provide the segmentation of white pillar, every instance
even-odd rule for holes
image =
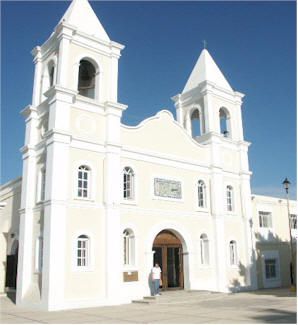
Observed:
[[[118,61],[119,55],[114,54],[113,53],[111,57],[110,74],[110,81],[109,94],[109,98],[108,100],[113,102],[117,102],[118,84]]]
[[[214,114],[212,102],[212,96],[209,91],[206,91],[204,95],[204,109],[205,129],[205,133],[212,132],[218,132],[219,130],[219,129],[214,120]]]
[[[247,174],[241,174],[241,200],[243,220],[244,236],[246,254],[246,261],[247,265],[246,270],[246,277],[247,281],[246,285],[250,287],[253,290],[257,289],[258,285],[257,283],[256,260],[256,251],[254,234],[252,222],[252,206],[251,197],[250,180],[250,176],[247,172]]]
[[[65,226],[68,210],[66,203],[69,199],[69,164],[70,146],[71,138],[69,134],[70,105],[72,104],[74,92],[62,90],[58,87],[54,87],[50,96],[49,105],[49,130],[53,131],[52,135],[47,141],[46,179],[45,196],[44,224],[43,243],[43,259],[42,282],[42,307],[48,310],[53,310],[62,308],[64,303],[65,261],[65,256],[66,230]]]
[[[211,187],[212,195],[211,207],[214,223],[214,232],[215,254],[216,278],[216,287],[218,291],[223,292],[227,292],[227,258],[226,253],[225,228],[224,211],[223,188],[223,178],[221,170],[218,168],[213,168],[211,179]]]
[[[33,208],[35,204],[35,191],[36,169],[36,164],[35,151],[32,149],[23,149],[26,150],[23,155],[23,172],[22,185],[21,204],[20,215],[19,238],[19,242],[17,282],[17,294],[16,301],[17,305],[23,303],[23,300],[32,282],[33,262],[33,240],[32,236],[33,232]]]
[[[17,295],[16,300],[17,304],[22,304],[24,297],[28,290],[32,281],[33,263],[33,240],[32,236],[33,228],[33,209],[35,205],[36,197],[35,199],[36,189],[36,153],[34,147],[37,141],[37,125],[38,121],[37,112],[35,108],[28,106],[21,112],[26,118],[26,125],[25,146],[22,148],[23,158],[22,193],[21,194],[20,220],[19,235],[19,256],[18,263],[17,286]]]
[[[57,74],[57,85],[67,88],[69,82],[68,78],[69,54],[69,46],[71,37],[70,34],[71,31],[67,30],[66,31],[63,27],[63,30],[59,37],[60,41],[59,47],[58,62],[57,67],[58,65]]]
[[[123,111],[126,107],[117,103],[105,102],[106,122],[106,154],[104,168],[105,183],[104,194],[105,211],[106,239],[106,298],[111,302],[116,302],[120,299],[119,295],[122,285],[122,268],[120,255],[121,253],[121,242],[122,236],[120,228],[120,209],[121,179],[120,156],[121,151],[120,142],[120,119]]]
[[[66,135],[57,137],[54,134],[47,148],[46,177],[46,182],[45,201],[47,202],[44,213],[43,253],[42,288],[42,304],[45,309],[50,310],[60,309],[63,305],[64,301],[65,263],[65,254],[66,232],[65,226],[67,215],[67,203],[69,189],[68,185],[69,165],[69,151],[70,137]]]
[[[187,133],[191,136],[192,136],[192,127],[190,115],[188,110],[185,115],[185,119],[186,125],[185,125]]]
[[[35,65],[34,82],[33,86],[32,103],[33,106],[36,107],[40,104],[41,92],[41,84],[42,68],[41,53],[41,49],[40,47],[36,47],[32,52],[33,55],[35,56],[33,62],[34,60]]]

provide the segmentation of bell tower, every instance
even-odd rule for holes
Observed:
[[[186,129],[189,134],[194,136],[199,141],[203,141],[198,137],[211,133],[217,134],[236,141],[243,140],[243,135],[241,109],[242,99],[244,95],[233,90],[228,82],[211,56],[207,49],[203,49],[192,71],[182,92],[173,98],[176,107],[177,121]],[[195,125],[195,121],[199,123],[199,127]]]
[[[100,171],[101,181],[104,174],[104,187],[96,191],[102,193],[102,202],[96,201],[103,209],[97,213],[102,219],[107,239],[102,256],[109,256],[105,262],[106,286],[105,299],[109,298],[119,286],[121,279],[119,253],[115,248],[120,246],[120,237],[115,236],[120,230],[120,217],[117,203],[120,199],[120,192],[114,190],[113,184],[120,183],[120,123],[122,112],[126,109],[125,105],[118,103],[117,95],[118,81],[118,61],[124,46],[111,40],[87,0],[73,0],[51,35],[43,45],[35,47],[33,52],[35,68],[32,103],[22,111],[26,124],[25,146],[21,149],[23,156],[23,172],[22,195],[20,214],[20,258],[18,266],[17,293],[17,305],[30,301],[41,305],[44,309],[51,310],[59,309],[65,301],[65,282],[67,265],[65,261],[70,254],[68,245],[70,236],[68,223],[71,217],[70,204],[77,204],[73,178],[75,157],[79,151],[81,160],[88,155],[98,165],[102,162]],[[94,188],[89,204],[94,202],[96,193]],[[91,172],[95,175],[100,173],[94,168]],[[34,242],[39,239],[38,251]]]
[[[205,47],[201,53],[190,75],[182,92],[172,98],[175,104],[177,121],[196,142],[210,147],[210,184],[212,201],[211,209],[216,237],[217,285],[218,290],[223,291],[228,290],[225,286],[226,264],[225,238],[225,232],[226,216],[230,214],[239,216],[245,236],[243,244],[247,253],[246,260],[248,267],[246,273],[249,287],[255,288],[256,272],[252,254],[252,245],[249,239],[251,235],[251,223],[252,213],[250,204],[251,196],[250,178],[251,174],[248,162],[248,148],[250,143],[244,141],[241,109],[243,94],[233,89]],[[227,212],[226,199],[227,188],[232,188],[234,195],[239,197],[239,206],[231,213]]]

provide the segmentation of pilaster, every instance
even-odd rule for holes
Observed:
[[[73,29],[68,26],[62,24],[57,27],[57,33],[60,33],[57,37],[60,42],[59,45],[58,63],[57,80],[57,84],[63,87],[67,88],[67,81],[68,83],[67,77],[68,79],[69,53],[70,41],[72,37]]]
[[[32,282],[33,262],[33,240],[32,236],[33,230],[33,210],[35,203],[36,165],[36,160],[34,147],[28,145],[22,148],[23,154],[23,167],[22,188],[21,201],[19,235],[19,257],[18,262],[17,285],[17,291],[16,304],[22,304],[29,289]]]
[[[106,239],[106,259],[105,263],[106,273],[106,297],[108,301],[115,301],[115,297],[119,298],[119,292],[122,282],[122,277],[121,252],[120,248],[122,239],[120,225],[120,217],[121,173],[120,156],[121,152],[120,139],[120,120],[123,112],[126,108],[126,106],[117,103],[107,102],[105,103],[106,125],[106,152],[104,166],[104,192]]]
[[[250,184],[250,174],[242,174],[240,179],[241,183],[240,187],[241,193],[241,200],[242,212],[243,226],[245,237],[244,239],[246,248],[246,261],[247,259],[246,276],[247,285],[251,290],[256,290],[258,285],[257,284],[256,259],[256,250],[254,233],[253,228],[252,213],[251,191]]]
[[[44,218],[44,235],[42,284],[42,305],[48,310],[54,310],[63,304],[64,300],[65,261],[66,227],[67,207],[66,203],[69,198],[69,190],[68,186],[69,174],[69,154],[70,136],[63,134],[57,134],[53,133],[47,141],[47,159],[46,164],[47,168],[46,177],[46,182]]]
[[[32,54],[34,55],[34,59],[33,61],[35,65],[34,80],[33,89],[32,100],[32,104],[35,108],[36,107],[40,104],[41,92],[41,83],[42,67],[41,52],[41,48],[38,46],[33,49]]]
[[[227,292],[227,262],[225,236],[224,204],[223,193],[223,179],[222,172],[220,168],[212,168],[211,187],[212,191],[211,196],[212,197],[211,204],[211,208],[213,219],[214,232],[215,252],[216,283],[217,290],[221,292]]]

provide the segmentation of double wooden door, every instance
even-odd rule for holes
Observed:
[[[165,289],[172,289],[170,288],[183,289],[183,264],[182,247],[179,245],[163,245],[161,246],[154,246],[153,249],[155,251],[154,258],[154,264],[157,263],[160,265],[162,272],[162,288]]]

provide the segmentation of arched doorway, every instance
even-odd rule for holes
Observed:
[[[6,283],[5,285],[7,288],[16,289],[17,276],[18,256],[18,241],[16,238],[13,243],[11,249],[11,254],[7,256],[6,276]]]
[[[168,230],[163,230],[157,234],[153,243],[153,249],[154,253],[153,258],[153,262],[159,264],[162,270],[162,287],[164,290],[173,289],[184,289],[183,260],[183,249],[182,244],[180,240],[172,231]]]

